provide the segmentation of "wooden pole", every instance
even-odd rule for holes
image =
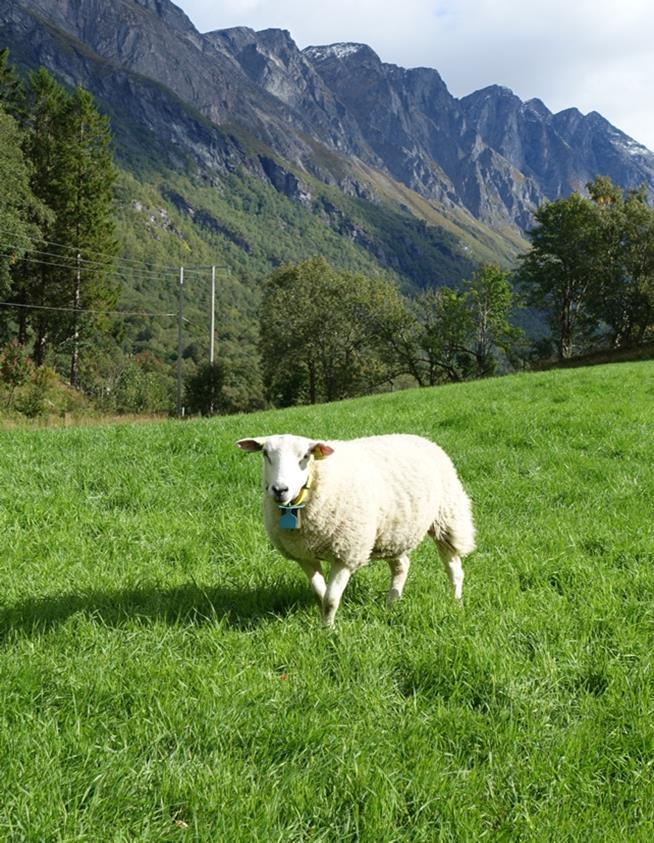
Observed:
[[[210,320],[210,333],[209,360],[210,364],[214,364],[215,340],[215,305],[216,283],[216,266],[212,265],[211,282]]]
[[[80,332],[79,321],[80,317],[79,310],[81,302],[81,253],[77,251],[74,298],[73,333],[73,342],[71,358],[70,385],[77,388],[78,384],[79,362],[79,342]]]
[[[177,370],[176,412],[178,417],[182,417],[183,413],[182,398],[182,365],[183,343],[183,303],[184,281],[184,269],[182,265],[180,269],[178,295],[178,347]]]

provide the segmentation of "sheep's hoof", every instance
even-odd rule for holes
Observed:
[[[387,594],[386,603],[387,607],[391,607],[395,603],[401,598],[401,592],[395,588],[391,588]]]

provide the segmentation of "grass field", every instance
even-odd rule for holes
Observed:
[[[527,375],[308,408],[197,422],[0,433],[0,529],[0,840],[59,841],[479,841],[652,841],[654,829],[654,364],[645,362]],[[475,506],[479,550],[468,559],[463,607],[456,607],[431,543],[417,550],[403,600],[390,612],[385,609],[388,567],[380,562],[356,574],[347,590],[333,632],[322,629],[303,574],[269,548],[260,521],[259,460],[232,447],[237,437],[284,431],[337,438],[406,430],[434,438],[452,455]]]

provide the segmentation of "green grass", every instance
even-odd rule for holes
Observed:
[[[654,833],[654,433],[654,363],[633,363],[571,371],[558,371],[212,421],[82,429],[0,431],[0,531],[0,839],[39,841],[308,841],[651,840]],[[390,612],[383,606],[389,571],[380,562],[356,574],[347,590],[333,632],[323,630],[302,572],[268,547],[259,518],[259,461],[234,449],[235,438],[286,430],[329,438],[408,430],[434,438],[452,454],[474,502],[479,550],[468,559],[463,608],[454,605],[433,548],[425,543],[416,553],[403,600]]]

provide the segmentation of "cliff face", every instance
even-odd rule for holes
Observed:
[[[644,183],[654,192],[654,155],[595,113],[584,116],[575,109],[553,115],[540,100],[523,102],[508,89],[493,85],[459,100],[451,96],[437,71],[421,68],[409,70],[383,63],[368,46],[356,44],[338,44],[325,47],[308,47],[304,52],[333,91],[351,110],[368,141],[390,173],[423,195],[437,201],[462,205],[476,217],[492,225],[514,224],[523,230],[529,225],[535,205],[581,188],[596,175],[606,174],[623,187],[637,187]]]
[[[459,100],[452,96],[437,71],[425,68],[406,69],[382,62],[366,44],[339,44],[299,50],[287,31],[278,30],[253,31],[244,27],[201,34],[172,2],[161,0],[18,0],[0,7],[1,40],[25,66],[45,65],[67,83],[82,82],[102,101],[116,123],[121,144],[132,151],[155,143],[175,162],[190,157],[209,172],[246,163],[253,172],[304,202],[308,191],[301,185],[302,171],[351,195],[375,200],[373,182],[395,180],[424,198],[440,213],[474,218],[492,229],[523,231],[529,226],[534,208],[544,199],[566,195],[601,173],[625,188],[644,184],[654,192],[654,155],[594,112],[586,116],[572,109],[553,115],[540,100],[522,101],[507,89],[493,85]],[[362,166],[371,178],[361,178]]]

